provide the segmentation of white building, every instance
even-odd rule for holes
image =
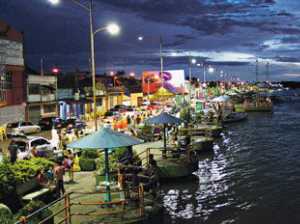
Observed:
[[[37,123],[40,118],[47,117],[57,116],[57,99],[56,101],[57,93],[57,76],[28,75],[27,80],[27,115],[30,121]]]

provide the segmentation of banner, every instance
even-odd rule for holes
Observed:
[[[184,70],[172,70],[168,71],[164,71],[162,75],[161,72],[157,71],[147,71],[143,72],[142,79],[142,85],[143,93],[146,94],[153,94],[155,93],[162,87],[174,94],[183,94],[187,92],[185,88],[185,79]]]

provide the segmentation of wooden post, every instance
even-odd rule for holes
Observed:
[[[150,152],[150,148],[147,148],[146,153],[146,166],[148,169],[149,165],[149,160]]]
[[[166,131],[167,127],[167,126],[165,123],[163,128],[164,140],[164,148],[162,152],[162,158],[165,159],[167,158],[167,137],[166,133],[167,129]]]
[[[70,206],[70,198],[69,194],[65,194],[64,197],[64,207],[65,217],[64,215],[65,224],[71,224]]]
[[[139,193],[138,191],[139,195],[139,205],[140,215],[141,217],[144,216],[144,188],[142,184],[140,184],[139,187]]]
[[[70,194],[67,194],[66,198],[67,196],[67,200],[68,204],[67,202],[68,206],[67,208],[68,212],[68,224],[71,224],[72,223],[71,210],[71,209]]]

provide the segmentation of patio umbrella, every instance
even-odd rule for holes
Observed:
[[[94,133],[84,137],[76,141],[69,144],[68,146],[69,148],[86,149],[94,149],[92,150],[104,149],[105,155],[105,177],[106,183],[109,183],[110,179],[109,172],[109,162],[108,153],[109,149],[114,150],[115,148],[132,146],[133,145],[141,144],[143,142],[142,141],[138,139],[122,133],[113,131],[109,128],[105,127],[103,128],[102,128],[98,131]],[[109,184],[106,184],[106,201],[110,202],[111,200],[110,188]]]
[[[162,112],[160,115],[156,116],[153,117],[146,120],[145,123],[152,124],[163,124],[164,126],[164,146],[163,157],[166,157],[166,128],[167,124],[181,124],[183,121],[180,119],[165,112]]]
[[[226,102],[226,101],[230,100],[230,97],[226,95],[222,95],[222,96],[217,97],[212,100],[212,102]]]

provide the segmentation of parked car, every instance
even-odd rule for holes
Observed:
[[[70,125],[71,125],[75,128],[79,129],[83,129],[88,125],[85,122],[77,118],[69,118],[65,120],[64,123],[64,127],[66,127]]]
[[[45,118],[41,118],[39,122],[39,126],[40,126],[42,130],[50,130],[54,127],[55,129],[59,129],[65,126],[64,122],[61,118],[53,117],[43,117]]]
[[[7,126],[7,132],[9,136],[10,136],[18,134],[27,134],[36,133],[41,131],[41,127],[30,122],[26,122],[22,121],[22,122],[9,123]]]
[[[130,106],[122,105],[116,105],[105,113],[105,116],[113,116],[117,115],[121,113],[132,113],[130,114],[134,113],[135,110],[134,107]]]
[[[9,151],[10,151],[13,146],[17,149],[18,158],[20,159],[29,158],[31,157],[32,149],[35,148],[38,155],[45,157],[50,157],[59,152],[58,147],[58,146],[53,143],[49,140],[43,137],[35,136],[30,136],[20,135],[16,137],[13,137],[8,147]]]

